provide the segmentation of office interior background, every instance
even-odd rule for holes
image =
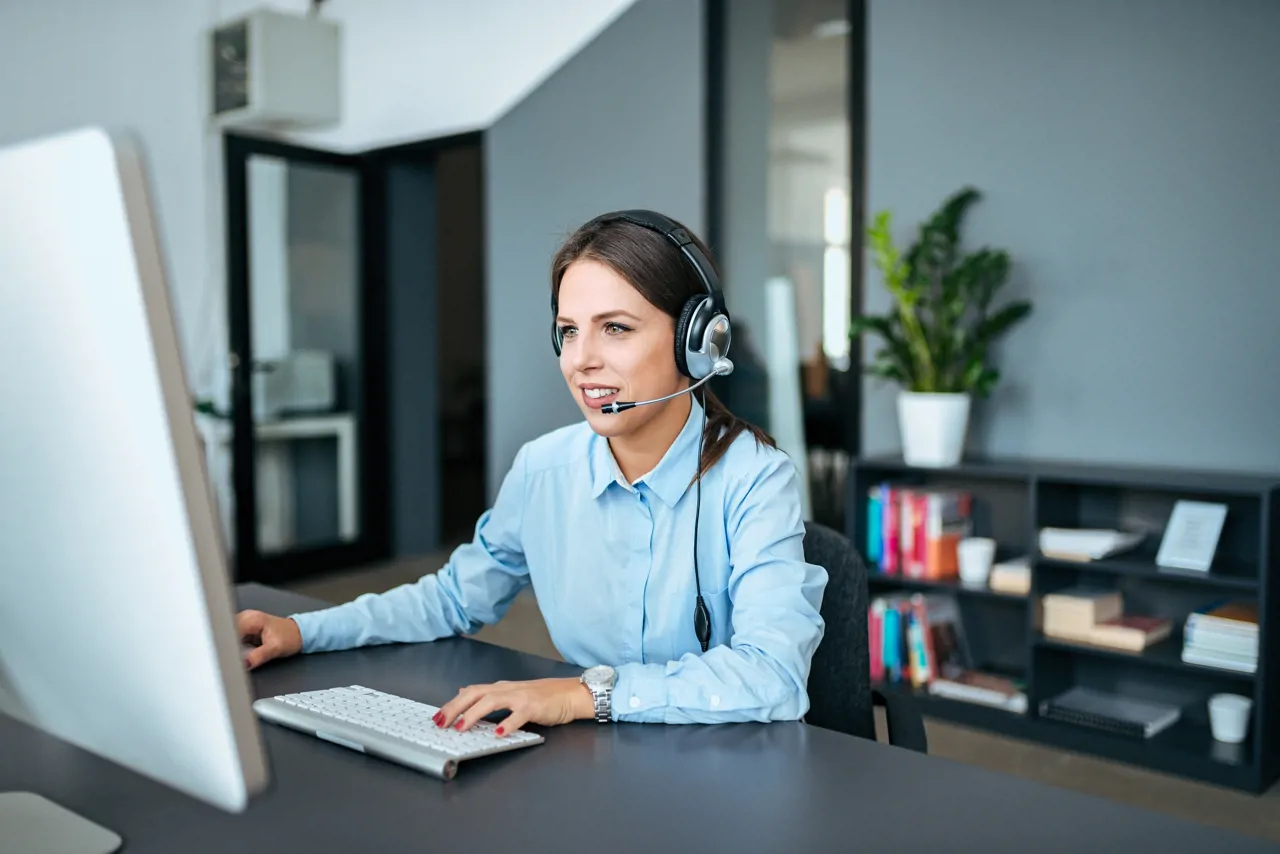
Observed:
[[[0,143],[95,122],[134,129],[147,147],[198,421],[238,579],[285,584],[337,601],[434,572],[472,529],[522,443],[581,417],[563,385],[548,338],[549,259],[560,239],[597,212],[651,206],[685,222],[717,252],[734,321],[734,374],[714,387],[733,410],[772,432],[803,474],[808,517],[853,534],[858,462],[901,451],[895,386],[864,375],[877,346],[848,334],[854,317],[892,306],[864,237],[876,211],[892,210],[899,241],[962,186],[982,191],[964,227],[965,245],[1007,247],[1012,259],[1007,297],[1031,300],[1034,311],[996,347],[1002,376],[990,398],[975,402],[965,450],[972,459],[1063,460],[1117,472],[1130,466],[1268,474],[1278,472],[1276,338],[1280,116],[1280,6],[1270,0],[506,0],[329,0],[312,11],[341,27],[341,118],[322,129],[263,130],[213,122],[209,31],[258,7],[243,0],[0,1],[0,76],[7,92]],[[1041,740],[926,706],[932,752],[1278,839],[1277,793],[1242,793],[1197,774]],[[555,655],[528,596],[482,637]],[[1261,681],[1242,682],[1269,711],[1254,723],[1275,730],[1275,690]],[[1265,555],[1254,590],[1275,622],[1277,594]],[[1174,682],[1218,677],[1152,665]],[[269,7],[304,15],[312,4],[280,0]],[[1267,544],[1275,509],[1256,533]]]

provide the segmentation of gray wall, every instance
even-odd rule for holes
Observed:
[[[392,546],[395,556],[419,555],[438,546],[441,514],[438,429],[437,294],[438,245],[437,182],[433,165],[398,163],[387,168],[387,260],[390,427],[391,457]]]
[[[486,133],[487,329],[489,455],[487,480],[491,499],[522,443],[582,418],[561,377],[550,339],[549,265],[557,245],[578,225],[597,214],[615,208],[650,207],[666,212],[699,232],[704,224],[703,55],[702,2],[698,1],[641,0],[499,121]]]
[[[1280,193],[1280,5],[1271,0],[964,0],[871,0],[869,37],[868,212],[892,208],[901,239],[949,193],[970,182],[986,193],[969,221],[968,242],[1006,247],[1015,261],[1014,290],[1035,300],[1034,316],[1008,338],[1000,358],[1007,379],[980,414],[973,446],[992,453],[1193,466],[1280,468],[1280,281],[1280,242],[1276,238]],[[867,451],[899,448],[892,392],[869,381],[864,416]],[[878,311],[888,303],[878,273],[868,266],[866,305]]]

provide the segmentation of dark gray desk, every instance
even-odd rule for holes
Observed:
[[[456,779],[447,783],[270,724],[262,727],[273,779],[269,789],[242,815],[225,814],[0,716],[0,788],[37,790],[123,835],[127,852],[396,852],[640,852],[943,851],[1132,852],[1277,851],[1277,846],[1124,806],[797,723],[696,726],[574,724],[545,730],[546,744],[463,764]],[[429,644],[382,647],[290,659],[268,665],[252,676],[257,696],[358,683],[439,705],[465,683],[577,674],[570,666],[464,639]],[[281,613],[319,607],[321,603],[255,585],[239,590],[241,605]]]

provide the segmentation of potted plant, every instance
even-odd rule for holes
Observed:
[[[863,333],[874,332],[883,342],[866,370],[869,374],[900,385],[897,405],[905,462],[914,465],[936,467],[955,465],[962,458],[972,399],[989,395],[1001,375],[990,359],[990,346],[1031,312],[1029,301],[1012,301],[998,308],[992,303],[1008,277],[1009,257],[1005,251],[984,247],[967,254],[960,253],[960,226],[968,208],[981,197],[977,190],[967,186],[948,199],[920,228],[916,241],[901,253],[892,239],[890,212],[877,213],[868,232],[874,260],[895,303],[886,314],[857,316],[851,330],[856,342]]]

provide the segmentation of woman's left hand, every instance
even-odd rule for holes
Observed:
[[[562,725],[578,719],[594,718],[594,702],[589,690],[577,677],[571,677],[467,686],[460,690],[457,696],[444,705],[434,719],[439,727],[453,727],[461,731],[469,730],[474,724],[495,711],[509,710],[510,714],[498,725],[496,734],[509,735],[527,723],[543,725]]]

